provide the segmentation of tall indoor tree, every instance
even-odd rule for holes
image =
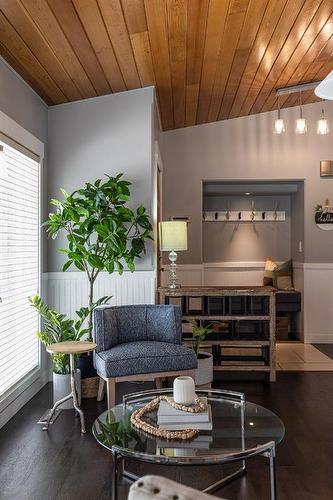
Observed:
[[[145,209],[141,204],[134,211],[126,204],[130,199],[129,181],[123,179],[123,173],[113,177],[107,175],[107,180],[98,179],[93,183],[86,183],[84,187],[69,194],[62,188],[63,200],[52,199],[51,203],[57,207],[56,213],[50,213],[48,219],[45,223],[48,235],[55,240],[61,231],[65,230],[69,247],[58,249],[67,255],[67,260],[62,268],[64,272],[72,265],[86,273],[89,284],[89,290],[88,305],[91,309],[88,319],[88,328],[92,326],[92,306],[94,299],[94,285],[98,276],[101,271],[106,271],[110,274],[117,270],[121,275],[125,265],[132,273],[135,269],[135,259],[140,257],[145,251],[145,244],[147,239],[152,239],[152,227]]]

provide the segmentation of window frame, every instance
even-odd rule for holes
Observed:
[[[45,208],[44,201],[45,170],[44,151],[44,144],[9,117],[0,111],[0,140],[9,146],[16,149],[39,163],[39,191],[38,195],[39,211],[39,270],[38,283],[39,293],[43,300],[47,300],[47,274],[43,274],[44,250],[44,236],[41,229],[41,225],[44,219],[44,212]],[[49,360],[46,351],[43,345],[39,341],[39,367],[33,369],[23,377],[2,395],[0,397],[0,428],[28,401],[50,380]]]

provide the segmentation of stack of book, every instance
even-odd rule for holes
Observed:
[[[195,413],[188,412],[174,408],[165,401],[161,400],[157,414],[157,424],[161,429],[172,430],[197,429],[200,430],[212,430],[212,426],[211,409],[210,405],[207,405],[207,398],[202,398],[202,400],[207,406],[207,411]]]

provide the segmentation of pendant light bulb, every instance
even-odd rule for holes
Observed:
[[[301,92],[300,94],[300,116],[296,121],[296,127],[295,132],[298,134],[305,134],[307,131],[307,123],[303,116],[301,101]]]
[[[317,121],[317,134],[320,135],[325,135],[329,133],[329,124],[327,119],[325,118],[324,113],[324,109],[322,109],[322,114],[321,118]]]
[[[278,115],[277,119],[274,120],[273,125],[273,133],[279,135],[285,132],[285,126],[284,121],[285,120],[281,119],[280,112],[280,104],[278,99]]]

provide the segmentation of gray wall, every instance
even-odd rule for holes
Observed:
[[[48,137],[48,198],[61,197],[60,191],[61,187],[71,192],[88,182],[102,177],[105,173],[111,175],[123,172],[126,179],[131,181],[132,207],[142,204],[151,212],[152,191],[151,161],[152,121],[153,87],[100,97],[49,108]],[[48,254],[48,271],[61,271],[64,260],[64,256],[56,250],[64,244],[64,239],[59,237],[56,241],[49,241]],[[152,253],[150,244],[146,256],[137,262],[137,269],[152,269]]]
[[[207,263],[214,262],[237,261],[264,261],[267,255],[278,261],[284,261],[289,259],[291,254],[291,223],[290,214],[291,204],[290,195],[281,196],[253,196],[249,197],[239,196],[218,196],[204,196],[204,210],[210,211],[235,210],[251,210],[251,201],[254,201],[256,210],[273,210],[278,202],[278,210],[286,211],[286,220],[277,222],[226,222],[203,221],[203,261]]]
[[[47,106],[33,90],[0,58],[0,110],[3,112],[45,144],[47,137]]]
[[[286,133],[280,136],[272,134],[272,122],[277,113],[266,113],[166,132],[162,134],[161,146],[164,166],[163,215],[164,220],[173,215],[189,215],[192,221],[189,227],[189,251],[179,253],[179,263],[201,263],[203,258],[200,242],[202,237],[201,213],[202,209],[202,180],[304,180],[305,223],[304,246],[306,262],[333,262],[333,232],[326,232],[317,228],[314,222],[314,206],[327,198],[333,199],[333,179],[321,179],[319,175],[319,160],[324,159],[333,159],[332,132],[326,136],[317,136],[315,124],[321,113],[322,103],[316,103],[304,106],[304,115],[309,121],[307,135],[295,135],[294,124],[299,112],[297,108],[284,109],[281,114],[286,121]],[[333,102],[324,102],[324,109],[333,126]]]

